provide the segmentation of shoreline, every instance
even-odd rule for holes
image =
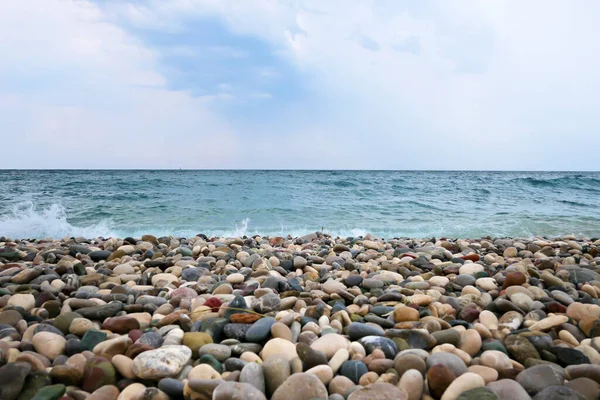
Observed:
[[[15,399],[19,396],[67,400],[80,400],[93,393],[92,399],[226,399],[238,393],[253,399],[287,400],[313,398],[348,399],[450,399],[499,398],[509,392],[515,400],[559,395],[582,396],[600,391],[600,239],[569,236],[554,238],[409,239],[336,238],[316,233],[301,237],[185,238],[163,237],[16,240],[0,237],[0,398]]]

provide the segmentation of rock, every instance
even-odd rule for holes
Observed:
[[[202,332],[186,332],[183,336],[182,344],[187,347],[191,350],[194,357],[198,357],[198,352],[201,347],[209,343],[213,343],[213,339],[208,333]]]
[[[296,350],[299,357],[306,366],[306,368],[312,368],[319,365],[324,365],[328,364],[328,360],[326,355],[322,352],[314,349],[308,345],[304,343],[298,343],[296,346]]]
[[[255,311],[260,312],[258,313],[264,314],[279,311],[281,304],[281,300],[278,294],[271,293],[267,293],[259,298],[256,303],[254,307]]]
[[[394,341],[388,338],[379,336],[367,336],[362,338],[358,342],[364,347],[368,354],[372,353],[376,349],[382,350],[386,357],[386,358],[393,359],[398,352],[398,348]]]
[[[147,351],[142,353],[135,358],[133,364],[133,371],[135,375],[142,379],[157,380],[164,378],[172,377],[179,373],[184,366],[190,359],[193,353],[187,346],[171,345],[169,346],[164,346],[159,349]]]
[[[292,341],[292,333],[290,329],[287,325],[280,323],[276,323],[271,326],[271,335],[275,338],[280,338],[285,340]]]
[[[356,322],[352,322],[347,328],[347,333],[352,341],[356,341],[366,336],[383,336],[384,333],[382,329],[367,324]]]
[[[271,332],[271,328],[276,322],[275,318],[270,317],[266,317],[258,320],[250,327],[246,333],[246,340],[257,343],[261,342],[267,339]]]
[[[423,393],[424,382],[422,373],[415,369],[409,369],[403,374],[402,374],[399,382],[398,387],[405,390],[408,395],[408,400],[420,400]]]
[[[338,334],[332,334],[334,333],[322,336],[311,344],[311,348],[323,352],[329,360],[339,349],[345,348],[343,349],[349,349],[350,342],[344,337]]]
[[[66,390],[65,385],[61,384],[54,384],[56,385],[46,386],[38,390],[32,400],[58,400],[62,397]]]
[[[111,385],[105,385],[96,390],[87,397],[86,400],[117,400],[120,393],[119,389],[115,386]]]
[[[536,349],[530,341],[524,337],[516,335],[508,335],[504,341],[506,348],[513,357],[516,360],[522,364],[524,364],[526,360],[530,358],[537,359],[541,359],[540,355]]]
[[[598,399],[600,392],[600,384],[588,378],[579,378],[571,380],[564,385],[576,392],[586,400],[594,400]]]
[[[399,307],[394,310],[394,320],[397,322],[415,321],[419,321],[420,319],[419,311],[411,307]]]
[[[184,383],[176,379],[170,378],[162,378],[158,383],[158,388],[164,392],[168,395],[175,398],[179,398],[183,397]]]
[[[503,400],[531,400],[531,398],[524,388],[520,384],[513,380],[509,379],[503,379],[498,381],[489,383],[487,386],[497,395],[498,399]]]
[[[590,359],[586,355],[579,351],[575,349],[567,348],[559,348],[561,347],[555,349],[556,353],[557,361],[561,366],[566,367],[571,365],[586,364],[590,364]]]
[[[51,360],[53,360],[60,355],[64,353],[66,344],[65,338],[57,334],[49,332],[42,331],[34,335],[32,341],[33,345],[38,353],[39,353]]]
[[[333,394],[338,394],[344,396],[350,389],[356,387],[355,383],[346,377],[339,375],[333,378],[330,382],[328,387],[330,396]]]
[[[208,355],[215,357],[218,361],[223,362],[231,356],[232,352],[230,347],[225,345],[217,344],[206,344],[200,348],[199,352],[199,356]]]
[[[567,387],[563,386],[552,386],[544,389],[534,396],[533,400],[581,400],[580,395],[575,391]]]
[[[450,384],[442,396],[440,400],[454,400],[458,398],[462,393],[473,389],[486,386],[482,377],[474,373],[466,372],[460,376]]]
[[[261,358],[265,361],[274,356],[282,356],[290,360],[291,360],[299,356],[296,351],[296,346],[292,343],[283,339],[275,338],[268,341],[263,348],[261,354]]]
[[[35,297],[31,294],[17,294],[12,295],[8,301],[6,305],[21,307],[27,312],[31,311],[35,306]]]
[[[54,382],[63,384],[67,386],[78,386],[81,381],[83,377],[83,373],[77,369],[68,365],[58,365],[53,367],[49,374]]]
[[[461,358],[452,353],[444,352],[439,352],[431,355],[427,360],[426,364],[428,369],[436,365],[440,364],[446,367],[457,377],[467,372],[467,367],[464,362]]]
[[[541,364],[543,365],[536,365],[521,372],[517,375],[516,380],[530,395],[534,395],[541,391],[545,388],[551,386],[561,386],[564,379],[564,371],[561,369],[555,368],[549,365]]]
[[[479,387],[474,389],[468,390],[462,393],[457,399],[460,400],[497,400],[498,398],[497,396],[491,389],[483,387]]]
[[[25,362],[13,362],[0,367],[0,398],[7,400],[16,400],[24,386],[25,380],[31,371],[31,365]]]
[[[275,391],[291,374],[290,362],[288,358],[281,355],[274,355],[263,363],[263,370],[265,378],[267,393],[268,396],[272,395]]]
[[[249,384],[263,394],[266,393],[265,378],[262,366],[256,363],[247,363],[243,368],[240,374],[239,382]]]
[[[295,400],[318,399],[325,399],[328,397],[328,393],[323,383],[315,375],[303,373],[298,373],[290,376],[283,382],[273,394],[270,400]]]
[[[356,384],[358,384],[361,377],[368,372],[368,368],[362,361],[354,360],[348,360],[341,365],[339,372],[339,374],[348,378]]]
[[[352,392],[348,397],[348,400],[408,400],[408,395],[405,390],[397,387],[389,383],[381,382],[377,382],[364,387],[360,387]]]
[[[108,385],[116,385],[116,371],[111,362],[103,357],[92,357],[86,361],[84,368],[82,388],[86,392],[91,393],[103,386]]]
[[[216,387],[213,393],[212,400],[219,400],[244,399],[251,400],[266,400],[265,395],[253,386],[247,383],[229,382],[224,382]]]

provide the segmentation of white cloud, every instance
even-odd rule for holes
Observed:
[[[0,103],[5,105],[0,121],[13,134],[1,133],[3,141],[16,145],[24,143],[22,138],[36,138],[28,147],[35,162],[18,156],[0,159],[0,167],[23,166],[170,166],[184,160],[189,167],[306,168],[510,169],[600,169],[596,150],[600,144],[600,123],[597,118],[600,91],[598,26],[600,4],[592,1],[487,1],[469,0],[417,2],[380,1],[256,0],[155,0],[103,3],[102,9],[85,1],[27,0],[0,4],[0,50],[8,62],[0,64],[0,81],[11,77],[13,90],[0,95]],[[235,132],[223,122],[228,119],[211,111],[210,102],[224,100],[217,95],[194,98],[185,93],[166,90],[158,56],[194,54],[194,48],[183,46],[151,51],[117,24],[181,33],[197,18],[220,18],[236,35],[251,35],[269,43],[273,51],[302,74],[301,86],[309,90],[311,98],[293,99],[275,116],[266,111],[259,126],[238,122]],[[244,57],[250,49],[232,49],[225,44],[214,49],[214,56]],[[257,71],[257,78],[278,76],[279,72],[267,66]],[[61,164],[46,154],[61,149]]]
[[[339,167],[368,167],[378,165],[395,168],[518,169],[600,169],[594,147],[600,145],[599,124],[595,110],[599,107],[600,76],[596,69],[600,44],[596,20],[600,7],[597,2],[531,1],[434,1],[425,3],[386,1],[349,2],[345,1],[220,1],[180,0],[161,2],[146,2],[149,12],[176,19],[195,15],[219,15],[235,33],[257,36],[272,44],[275,51],[310,77],[309,84],[328,111],[316,122],[310,114],[297,117],[302,124],[291,128],[282,120],[272,129],[287,132],[279,138],[292,145],[309,132],[322,132],[337,138],[337,151],[347,156],[339,160]],[[321,165],[319,160],[305,156],[300,166]]]
[[[0,53],[4,55],[0,68],[0,136],[3,148],[16,151],[4,151],[0,161],[0,168],[177,168],[225,167],[234,166],[238,140],[228,126],[212,111],[207,98],[195,98],[186,93],[168,90],[163,76],[157,72],[159,65],[158,56],[125,31],[107,20],[107,15],[94,4],[86,1],[28,0],[16,2],[3,2],[0,6]],[[221,155],[215,148],[226,149],[228,157]]]

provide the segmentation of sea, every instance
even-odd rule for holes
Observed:
[[[403,237],[429,238],[434,237],[456,238],[557,236],[600,237],[600,172],[483,172],[461,171],[375,171],[246,170],[0,170],[0,235],[17,239],[78,237],[139,237],[143,234],[189,237],[202,233],[209,236],[233,237],[248,235],[300,236],[317,231],[344,237],[356,237],[371,234],[384,238]]]

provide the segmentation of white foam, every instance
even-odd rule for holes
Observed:
[[[110,220],[102,220],[95,224],[84,226],[79,226],[73,225],[67,221],[67,216],[66,209],[61,204],[55,203],[45,208],[39,208],[31,201],[24,201],[14,205],[8,213],[0,216],[0,235],[15,238],[61,238],[67,236],[73,236],[94,237],[103,236],[105,237],[114,236]]]

